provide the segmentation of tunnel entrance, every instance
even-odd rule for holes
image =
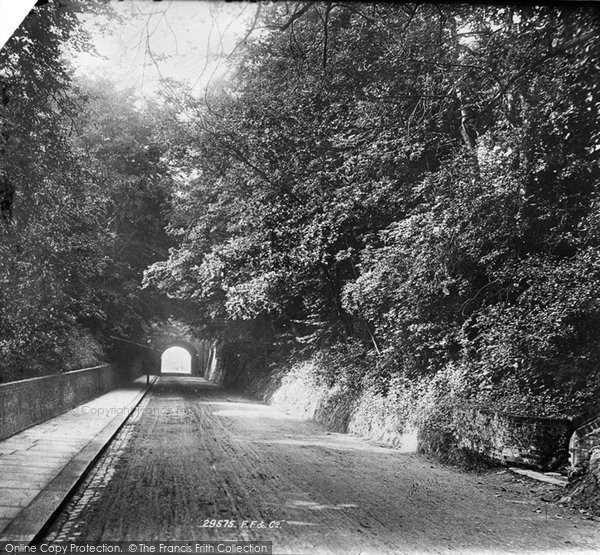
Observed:
[[[192,355],[188,350],[180,346],[171,346],[164,351],[161,356],[161,373],[172,373],[192,375]]]
[[[194,336],[184,324],[176,320],[170,323],[157,326],[150,334],[150,346],[152,354],[152,372],[157,374],[176,373],[196,377],[203,377],[210,380],[220,381],[220,367],[217,363],[217,352],[216,341],[204,339]]]

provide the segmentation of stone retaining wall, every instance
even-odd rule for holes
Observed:
[[[0,384],[0,440],[64,412],[115,388],[131,377],[129,373],[117,369],[110,364],[95,367],[8,383]]]
[[[569,441],[574,429],[573,423],[566,419],[542,418],[519,416],[478,409],[456,409],[453,416],[455,432],[459,447],[482,455],[490,459],[504,463],[528,466],[544,470],[556,469],[568,461]]]

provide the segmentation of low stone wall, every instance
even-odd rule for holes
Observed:
[[[0,384],[0,440],[34,425],[40,423],[107,392],[115,388],[131,377],[129,372],[118,370],[111,364],[96,367],[19,381]]]
[[[459,448],[463,448],[501,463],[523,465],[545,470],[555,469],[567,462],[569,441],[574,429],[573,423],[566,419],[542,418],[519,416],[478,409],[455,409],[453,416],[455,432]]]

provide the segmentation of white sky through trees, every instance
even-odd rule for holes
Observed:
[[[166,87],[169,80],[179,81],[190,87],[194,95],[201,96],[208,85],[226,72],[226,57],[243,41],[259,6],[248,2],[228,3],[223,1],[183,0],[164,0],[160,2],[152,2],[148,0],[127,0],[120,2],[110,2],[122,21],[100,21],[98,17],[92,17],[85,23],[94,37],[94,43],[99,56],[86,53],[78,54],[74,64],[78,73],[94,77],[103,77],[114,81],[118,88],[132,88],[142,97],[152,96]]]
[[[35,3],[35,0],[21,0],[17,1],[11,0],[0,0],[0,50],[18,27],[29,12]]]

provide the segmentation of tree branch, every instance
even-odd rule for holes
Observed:
[[[314,3],[313,1],[308,1],[305,5],[292,15],[288,21],[279,29],[282,31],[286,31],[294,22],[305,14],[310,8]]]

